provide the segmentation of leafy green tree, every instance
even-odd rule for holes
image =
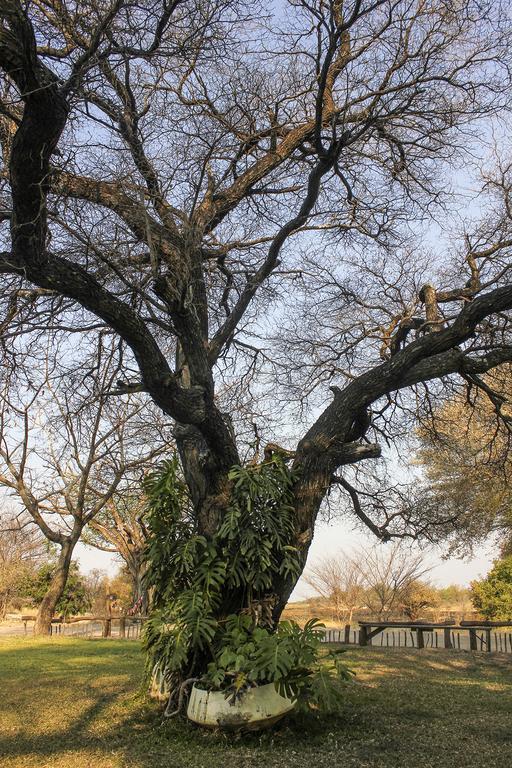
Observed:
[[[408,584],[402,593],[401,602],[401,608],[404,614],[412,621],[416,620],[422,617],[422,613],[426,610],[436,608],[440,602],[440,598],[438,590],[431,584],[420,579],[416,579]]]
[[[80,573],[77,562],[71,562],[69,574],[64,591],[56,606],[56,612],[65,617],[82,613],[91,608],[91,602],[87,582]],[[37,606],[43,601],[54,575],[57,565],[53,563],[46,563],[40,567],[35,576],[26,582],[24,592]]]
[[[23,595],[23,586],[33,575],[37,567],[48,553],[48,543],[35,526],[28,526],[25,516],[5,515],[0,514],[0,620],[4,619],[9,606],[21,602]]]
[[[495,561],[494,565],[485,579],[471,582],[471,593],[473,605],[479,610],[486,619],[508,621],[512,620],[512,555],[503,559]]]
[[[502,557],[512,554],[512,460],[510,452],[510,433],[512,418],[508,403],[512,396],[510,366],[502,366],[481,381],[487,391],[473,387],[469,396],[455,396],[433,411],[429,419],[419,431],[420,447],[417,458],[425,474],[425,481],[416,493],[415,504],[426,516],[441,516],[448,522],[439,529],[440,537],[449,540],[451,551],[461,554],[470,554],[474,547],[490,537],[497,542]]]
[[[469,588],[455,584],[444,587],[438,589],[439,601],[439,610],[446,612],[455,612],[463,614],[472,610],[471,592]]]

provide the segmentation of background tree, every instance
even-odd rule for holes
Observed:
[[[418,583],[432,568],[425,565],[423,558],[419,553],[415,555],[403,548],[399,542],[384,549],[380,547],[368,547],[360,549],[354,554],[352,559],[356,564],[365,587],[365,603],[371,614],[380,618],[386,618],[398,612],[410,602]]]
[[[140,390],[175,422],[175,435],[194,513],[194,531],[209,541],[224,523],[232,493],[229,471],[253,456],[261,437],[269,458],[279,435],[294,449],[293,528],[289,543],[304,566],[320,508],[329,488],[379,538],[425,533],[424,519],[386,505],[382,490],[390,485],[380,464],[371,464],[383,452],[376,439],[397,446],[429,398],[512,359],[510,312],[512,305],[510,167],[499,151],[494,171],[483,180],[487,210],[459,224],[460,238],[431,254],[421,228],[427,217],[447,213],[449,172],[459,163],[483,155],[482,139],[509,108],[511,92],[509,5],[495,2],[435,3],[376,0],[294,2],[251,18],[246,6],[234,0],[116,3],[1,0],[0,65],[5,77],[2,100],[4,175],[2,286],[4,339],[23,339],[33,361],[46,352],[45,340],[65,334],[75,349],[88,349],[81,339],[105,331],[115,336],[123,355],[118,397]],[[272,584],[276,621],[299,576],[282,570]],[[246,589],[226,591],[217,614],[247,607]],[[22,364],[14,343],[3,351],[9,365]],[[282,426],[293,415],[293,435]]]
[[[131,583],[132,606],[138,606],[138,612],[146,615],[148,607],[148,599],[147,590],[144,585],[144,576],[147,565],[145,558],[145,551],[147,540],[147,529],[144,522],[144,517],[147,511],[147,501],[142,493],[135,495],[125,493],[116,495],[111,500],[105,507],[90,523],[84,539],[85,543],[103,551],[109,552],[121,558]]]
[[[134,605],[135,599],[131,577],[126,568],[122,567],[114,575],[110,576],[104,571],[95,568],[83,577],[88,601],[94,616],[102,617],[108,614],[108,602],[112,598],[119,611],[123,613],[130,612]]]
[[[91,613],[95,616],[104,616],[107,596],[109,593],[109,581],[107,573],[100,569],[93,569],[84,575],[83,579],[86,591],[87,599],[91,607]]]
[[[495,561],[493,568],[485,578],[471,583],[471,598],[474,606],[486,619],[495,620],[512,621],[512,555],[501,560]]]
[[[365,588],[361,571],[355,562],[344,554],[340,552],[339,556],[324,558],[308,568],[304,575],[305,582],[313,588],[315,592],[323,598],[324,608],[332,610],[334,619],[338,622],[344,622],[351,623],[354,611],[359,609],[364,605],[365,597]]]
[[[416,614],[423,609],[437,604],[436,590],[420,578],[431,569],[425,565],[422,556],[412,554],[397,543],[384,548],[380,547],[364,547],[351,554],[341,553],[337,556],[323,559],[306,571],[304,578],[306,582],[334,608],[337,620],[351,622],[354,611],[362,608],[369,609],[371,613],[380,617],[403,613],[407,615]]]
[[[4,513],[0,517],[0,620],[4,619],[9,606],[20,607],[25,593],[25,586],[28,580],[33,577],[38,566],[48,555],[49,545],[37,527],[27,518],[21,518],[12,513],[8,514]]]
[[[130,495],[139,486],[144,471],[165,448],[163,421],[156,416],[147,423],[148,410],[135,394],[123,403],[110,400],[109,391],[118,377],[119,363],[116,348],[100,337],[98,346],[87,364],[95,366],[95,374],[78,392],[69,386],[77,379],[70,375],[63,378],[60,372],[52,368],[50,358],[42,372],[23,373],[16,368],[12,376],[6,374],[0,394],[0,485],[16,497],[47,539],[59,549],[56,566],[49,571],[51,578],[40,582],[48,587],[47,595],[39,603],[35,634],[47,634],[52,617],[64,591],[74,549],[85,528],[121,490]],[[68,364],[72,365],[72,350],[67,348]]]
[[[419,579],[411,582],[403,589],[400,599],[400,609],[412,622],[424,616],[424,612],[428,609],[434,609],[438,607],[441,601],[438,589],[429,583]]]
[[[80,572],[78,563],[72,561],[69,568],[64,588],[55,606],[55,614],[59,614],[63,619],[84,613],[92,607],[86,581]],[[24,589],[24,596],[32,601],[35,605],[40,606],[45,600],[55,580],[55,573],[58,567],[58,563],[50,562],[41,565],[37,571],[26,579]]]
[[[473,385],[467,396],[456,396],[436,410],[419,431],[420,447],[418,454],[418,462],[425,474],[425,481],[418,491],[415,504],[424,508],[427,515],[432,507],[441,508],[446,520],[452,520],[445,532],[453,550],[465,554],[490,537],[497,543],[503,556],[512,549],[512,462],[510,450],[512,435],[512,412],[508,404],[512,393],[509,365],[485,376],[480,387]]]
[[[142,613],[141,604],[141,596],[137,598],[133,588],[135,587],[130,573],[124,563],[113,576],[109,580],[109,593],[115,595],[115,601],[118,611],[132,615]]]
[[[454,584],[439,588],[439,594],[443,610],[453,611],[455,609],[459,609],[463,612],[470,607],[470,596],[468,587]]]

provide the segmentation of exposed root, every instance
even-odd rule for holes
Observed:
[[[164,711],[164,717],[169,718],[173,717],[178,714],[179,714],[182,709],[185,696],[186,688],[191,684],[200,680],[196,677],[186,679],[180,686],[179,689],[177,709],[173,711],[169,711],[170,708],[174,700],[173,692],[171,692],[168,700],[167,705]]]

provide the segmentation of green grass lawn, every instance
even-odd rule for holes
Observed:
[[[142,658],[139,645],[133,642],[65,639],[46,641],[20,638],[0,640],[0,765],[4,768],[34,767],[71,768],[251,768],[258,766],[290,768],[352,768],[411,768],[506,768],[512,764],[512,658],[475,654],[367,648],[350,650],[346,658],[357,673],[357,682],[347,687],[344,709],[339,716],[319,719],[313,716],[291,717],[272,731],[248,736],[232,736],[200,730],[183,720],[162,721],[161,715],[140,693]]]

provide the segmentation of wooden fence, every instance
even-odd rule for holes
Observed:
[[[420,622],[359,622],[359,629],[348,625],[342,628],[326,628],[322,642],[397,648],[441,648],[460,650],[512,653],[512,622],[460,622],[459,626],[453,623],[431,624]],[[120,639],[135,640],[140,639],[142,626],[146,617],[80,617],[65,621],[53,619],[50,635],[57,637],[61,636],[86,638],[111,637]],[[28,625],[34,621],[36,617],[22,616],[25,634],[30,632]]]
[[[119,617],[78,617],[65,621],[61,619],[53,619],[50,630],[50,636],[61,636],[90,638],[97,637],[125,639],[135,640],[140,638],[142,624],[145,617],[134,617],[123,616]],[[29,624],[35,621],[35,617],[22,616],[25,634],[30,632]]]
[[[361,622],[358,629],[348,625],[343,628],[329,628],[325,630],[324,642],[399,648],[443,648],[455,650],[481,651],[505,653],[512,653],[512,632],[507,629],[512,627],[512,622],[462,622],[458,625],[445,623],[441,624],[431,624],[416,622]]]

